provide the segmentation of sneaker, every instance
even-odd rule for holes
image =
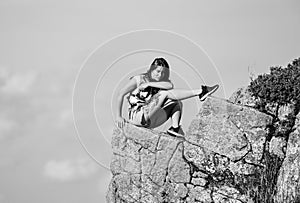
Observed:
[[[168,134],[172,136],[173,136],[183,137],[184,135],[183,134],[183,130],[182,132],[181,126],[179,126],[176,128],[175,129],[172,125],[167,131]]]
[[[202,92],[203,93],[199,94],[199,97],[200,101],[204,101],[207,97],[216,91],[219,87],[219,85],[215,85],[210,87],[211,86],[203,86],[202,84]]]

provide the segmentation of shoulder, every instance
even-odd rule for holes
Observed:
[[[141,79],[141,75],[134,75],[136,76],[132,76],[130,79],[135,81],[137,85],[140,83]]]

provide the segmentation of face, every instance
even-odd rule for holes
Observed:
[[[159,81],[163,78],[164,74],[164,67],[162,66],[157,66],[156,69],[152,70],[151,74],[151,78],[156,81]]]

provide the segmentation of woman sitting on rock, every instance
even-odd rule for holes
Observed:
[[[130,80],[119,92],[117,100],[117,106],[116,123],[119,128],[124,128],[125,120],[122,115],[122,108],[124,97],[129,93],[127,98],[130,105],[129,112],[129,122],[137,126],[140,126],[148,128],[154,128],[160,126],[170,118],[172,121],[172,126],[167,131],[168,134],[175,136],[182,136],[183,132],[180,125],[180,121],[182,112],[182,105],[181,100],[187,99],[195,96],[199,97],[200,101],[204,101],[206,97],[216,91],[219,86],[215,85],[211,87],[202,85],[201,88],[192,90],[180,89],[173,89],[173,85],[169,78],[170,70],[168,63],[164,58],[156,58],[151,65],[149,69],[146,73],[132,77]]]

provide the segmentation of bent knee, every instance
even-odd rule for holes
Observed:
[[[183,105],[182,101],[178,100],[175,101],[177,104],[178,105],[182,106]]]
[[[165,103],[164,104],[163,108],[175,108],[179,110],[181,110],[183,105],[183,103],[179,100],[173,100],[167,99]]]
[[[180,100],[178,100],[174,101],[174,102],[176,106],[175,108],[179,109],[177,110],[182,110],[183,104]]]
[[[175,104],[174,105],[181,107],[183,106],[183,105],[182,101],[178,100],[173,100],[171,101]]]

